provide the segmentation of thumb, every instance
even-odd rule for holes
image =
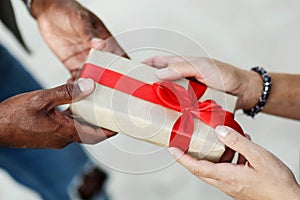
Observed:
[[[227,146],[232,149],[241,154],[253,165],[255,165],[257,161],[257,157],[260,156],[259,152],[264,152],[263,148],[258,145],[254,143],[231,128],[226,126],[217,126],[215,130],[216,133],[221,142],[222,142]]]
[[[93,80],[91,79],[87,79],[81,78],[76,82],[72,83],[68,83],[52,89],[46,90],[46,94],[49,98],[50,102],[54,103],[53,104],[52,107],[59,106],[57,105],[69,104],[75,101],[78,101],[86,97],[92,93],[95,89],[95,84]]]
[[[187,62],[178,62],[180,63],[170,64],[168,67],[158,70],[156,73],[159,78],[163,80],[174,80],[178,79],[182,77],[193,77],[197,76],[198,73],[194,66],[191,63]]]

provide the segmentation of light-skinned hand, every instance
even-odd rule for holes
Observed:
[[[203,181],[216,187],[228,195],[237,200],[293,200],[300,199],[300,189],[293,174],[287,166],[275,156],[271,153],[258,145],[249,140],[230,128],[223,126],[219,126],[215,130],[220,140],[227,146],[243,155],[248,161],[246,164],[221,163],[216,164],[203,160],[196,160],[175,147],[170,149],[171,154],[176,158],[178,162],[186,168],[193,174]]]

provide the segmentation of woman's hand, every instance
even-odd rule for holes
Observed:
[[[265,200],[300,199],[300,188],[296,181],[294,176],[287,166],[271,153],[242,136],[238,133],[230,128],[222,126],[216,127],[216,132],[220,140],[226,145],[245,156],[248,161],[245,165],[241,165],[228,163],[221,163],[215,164],[208,161],[201,160],[199,161],[194,159],[188,155],[184,154],[178,148],[170,148],[170,152],[177,160],[181,164],[197,177],[206,182],[216,187],[228,195],[238,200]]]
[[[197,57],[188,57],[166,56],[158,56],[144,61],[144,63],[153,66],[157,68],[162,68],[157,73],[160,79],[167,80],[174,80],[183,77],[193,77],[199,81],[215,89],[223,91],[235,95],[239,97],[237,108],[240,109],[248,109],[253,107],[257,103],[262,91],[262,82],[261,78],[257,73],[240,69],[228,64],[215,60],[209,58]]]
[[[82,124],[68,116],[67,112],[59,112],[56,108],[56,106],[67,104],[77,101],[86,97],[94,91],[95,85],[91,79],[81,79],[77,82],[72,84],[66,84],[53,89],[33,91],[33,92],[21,94],[8,99],[0,103],[0,147],[6,147],[29,148],[61,148],[73,142],[80,142],[89,144],[93,144],[101,141],[115,134],[113,132],[98,128],[96,129],[86,125]]]
[[[90,49],[95,48],[100,50],[107,51],[119,55],[124,55],[124,52],[117,42],[117,41],[112,38],[110,33],[102,22],[98,17],[74,0],[34,0],[32,4],[32,14],[37,20],[40,31],[46,42],[59,59],[64,63],[71,73],[73,78],[77,75],[78,70],[81,66],[87,56]]]

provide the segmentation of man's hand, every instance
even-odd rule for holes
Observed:
[[[40,31],[46,42],[59,59],[62,61],[69,70],[74,79],[77,74],[78,70],[81,66],[87,56],[90,49],[93,48],[110,52],[119,55],[124,55],[124,52],[115,39],[112,38],[110,33],[100,19],[91,12],[74,0],[32,0],[32,14],[37,20]]]
[[[44,90],[40,90],[28,93],[21,94],[8,99],[0,104],[0,146],[5,147],[32,148],[61,148],[73,142],[80,142],[90,144],[94,144],[102,140],[115,134],[115,133],[99,128],[95,129],[82,124],[68,116],[67,112],[59,112],[56,108],[56,106],[70,103],[73,101],[77,101],[86,97],[94,91],[95,85],[91,79],[79,79],[76,83],[63,85],[56,88]]]
[[[217,127],[216,132],[220,140],[226,145],[245,156],[248,161],[246,164],[242,164],[220,163],[216,164],[202,160],[199,161],[194,159],[188,155],[184,155],[179,149],[173,148],[170,149],[171,154],[176,158],[179,163],[200,179],[216,187],[235,199],[240,200],[265,200],[300,199],[300,189],[292,173],[285,164],[272,154],[258,145],[252,142],[230,128],[226,127]]]

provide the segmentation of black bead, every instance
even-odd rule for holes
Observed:
[[[258,73],[262,77],[263,83],[263,89],[261,97],[259,98],[259,102],[252,108],[248,110],[244,110],[244,113],[252,117],[253,117],[261,111],[266,103],[270,93],[272,83],[271,82],[271,78],[270,76],[264,68],[260,67],[255,67],[251,69]]]

